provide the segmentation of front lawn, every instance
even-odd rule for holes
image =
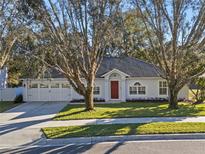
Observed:
[[[47,138],[52,138],[50,139],[58,138],[62,138],[81,137],[102,136],[107,136],[128,135],[132,135],[153,134],[164,134],[185,133],[205,133],[205,123],[193,123],[189,122],[185,123],[163,122],[155,122],[157,123],[139,124],[121,124],[101,125],[94,125],[76,126],[60,127],[48,128],[44,128],[42,129]]]
[[[0,113],[10,109],[20,104],[17,103],[11,102],[10,102],[0,102]]]
[[[179,109],[175,110],[172,110],[168,109],[168,104],[166,103],[145,103],[147,102],[142,103],[136,102],[137,103],[129,102],[121,102],[123,103],[109,104],[99,104],[95,105],[95,111],[89,112],[85,112],[84,109],[84,105],[68,105],[54,117],[54,120],[61,120],[82,119],[92,119],[113,118],[134,117],[160,117],[179,116],[205,116],[205,104],[193,105],[189,103],[179,103]]]

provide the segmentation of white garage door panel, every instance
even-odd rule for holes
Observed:
[[[59,88],[51,88],[50,93],[50,101],[61,101],[62,100],[61,95],[61,89]]]
[[[30,89],[27,90],[28,95],[27,93],[28,97],[28,101],[39,101],[39,97],[38,94],[39,90],[36,88],[32,88]]]
[[[61,95],[62,99],[62,100],[68,101],[71,100],[71,89],[69,88],[64,88],[60,90],[62,90],[62,94],[61,92],[62,96]]]
[[[50,99],[49,100],[50,91],[49,93],[49,88],[39,88],[39,100],[42,101],[49,101]]]
[[[52,84],[47,88],[39,86],[37,87],[39,88],[28,88],[27,91],[27,95],[28,101],[70,101],[71,99],[71,90],[70,86],[69,88],[63,88],[60,86],[57,88],[52,88],[54,87],[50,86],[55,84]]]

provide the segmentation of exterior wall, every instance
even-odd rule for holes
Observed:
[[[119,81],[119,99],[115,100],[117,101],[124,101],[127,99],[141,99],[162,98],[166,98],[169,96],[167,95],[159,95],[159,81],[165,81],[161,78],[150,78],[146,77],[140,78],[135,78],[127,77],[119,72],[113,72],[110,74],[106,74],[108,75],[103,78],[97,78],[95,81],[95,86],[99,86],[100,88],[100,94],[98,95],[94,95],[94,98],[103,99],[105,99],[105,101],[109,101],[112,100],[111,97],[111,81]],[[42,99],[47,99],[52,96],[52,98],[49,98],[49,101],[61,101],[60,98],[62,98],[63,92],[66,96],[63,97],[69,97],[68,102],[69,100],[78,99],[83,99],[83,96],[79,95],[70,85],[70,90],[66,91],[64,91],[61,87],[57,89],[54,89],[50,88],[50,84],[53,83],[67,83],[69,82],[65,79],[54,79],[50,80],[44,79],[46,80],[25,80],[24,83],[25,87],[24,92],[24,101],[32,100],[28,98],[31,93],[35,99],[35,101],[45,101]],[[146,94],[144,95],[130,95],[129,91],[129,87],[133,85],[137,82],[139,82],[141,85],[146,87]],[[44,83],[49,84],[49,88],[40,89],[39,86],[37,91],[32,91],[32,89],[28,88],[28,85],[32,83],[39,83],[37,84]],[[188,85],[182,88],[182,89],[179,93],[178,98],[181,99],[183,98],[188,99],[188,95],[189,91]],[[117,76],[113,76],[113,73],[117,74],[115,75]],[[27,94],[29,90],[30,94]]]
[[[167,96],[160,96],[159,93],[159,82],[160,80],[156,78],[150,78],[152,79],[146,78],[148,79],[138,78],[130,78],[132,79],[127,79],[126,82],[126,99],[143,98],[141,99],[148,98],[156,98],[160,97],[163,98],[167,98]],[[146,90],[146,94],[144,95],[130,95],[129,91],[129,87],[133,85],[135,84],[133,83],[135,83],[138,82],[143,86],[145,86]]]
[[[142,98],[168,98],[168,95],[160,95],[159,92],[159,81],[165,81],[164,79],[160,78],[129,78],[131,79],[127,79],[126,84],[126,97],[127,99]],[[129,87],[136,83],[136,82],[140,82],[142,85],[146,87],[146,94],[144,95],[130,95],[129,92]],[[178,95],[178,99],[188,99],[189,91],[189,89],[187,85],[180,90],[180,91]]]
[[[24,80],[23,84],[25,88],[24,87],[23,93],[24,101],[59,101],[66,100],[62,95],[67,92],[63,89],[62,90],[61,84],[70,83],[65,79],[54,79],[50,80],[46,79],[38,80],[34,80],[30,79],[32,80]],[[105,98],[105,94],[104,79],[96,79],[95,84],[95,85],[100,87],[100,94],[98,95],[94,95],[94,98],[100,99],[104,99]],[[68,92],[68,96],[66,97],[69,97],[68,101],[75,99],[83,99],[84,97],[76,92],[70,85],[70,89]],[[51,88],[51,84],[53,83],[58,83],[60,84],[60,88]],[[38,84],[38,88],[29,88],[29,84]],[[48,88],[40,88],[40,84],[48,84]]]
[[[95,86],[99,86],[100,88],[100,94],[98,95],[94,95],[94,98],[101,99],[105,99],[105,83],[104,85],[105,81],[103,77],[102,79],[100,78],[99,78],[95,80]],[[76,92],[73,88],[72,90],[73,93],[72,98],[73,99],[84,99],[84,97]]]

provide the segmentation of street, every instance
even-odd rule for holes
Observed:
[[[139,141],[117,142],[110,142],[99,143],[91,145],[75,145],[53,146],[29,146],[21,147],[6,149],[1,149],[0,152],[2,154],[17,154],[15,153],[22,154],[36,154],[41,153],[48,154],[52,153],[54,154],[58,153],[73,154],[79,153],[102,154],[116,153],[117,154],[150,154],[204,154],[205,152],[205,140],[176,140],[166,141],[162,140],[164,141]]]

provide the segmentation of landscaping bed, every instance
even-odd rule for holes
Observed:
[[[95,111],[84,111],[84,104],[67,105],[67,106],[54,117],[54,120],[67,120],[88,119],[94,119],[113,118],[117,118],[136,117],[173,117],[184,116],[188,117],[195,116],[205,116],[205,104],[191,105],[193,104],[187,103],[179,103],[179,109],[173,110],[168,109],[168,103],[161,103],[131,102],[121,102],[123,103],[107,104],[96,104],[95,107]]]
[[[18,104],[19,106],[19,103],[11,102],[0,102],[0,113],[10,109],[17,106]]]
[[[62,127],[44,128],[42,129],[46,137],[50,139],[61,138],[84,137],[101,136],[109,136],[130,135],[134,135],[155,134],[168,134],[189,133],[205,133],[205,123],[199,122],[173,123],[175,122],[154,122],[156,123],[140,124],[119,124],[99,125],[95,125],[75,126]]]

